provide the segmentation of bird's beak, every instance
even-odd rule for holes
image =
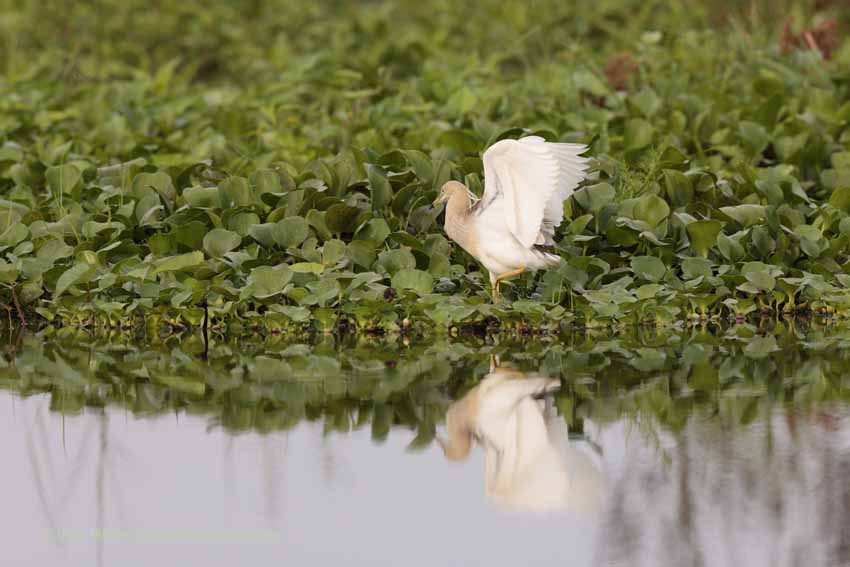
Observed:
[[[435,207],[439,205],[447,200],[446,196],[444,194],[440,194],[431,205]]]

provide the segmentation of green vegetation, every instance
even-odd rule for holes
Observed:
[[[469,326],[557,330],[568,324],[587,326],[780,313],[850,314],[850,42],[841,42],[840,3],[742,2],[728,21],[717,16],[729,3],[620,0],[506,2],[216,2],[185,3],[102,0],[66,4],[61,11],[46,2],[0,0],[0,300],[12,317],[72,326],[178,328],[201,324],[207,312],[212,330],[280,332],[347,328],[368,331]],[[591,144],[592,179],[565,204],[569,214],[557,237],[563,267],[517,280],[504,305],[490,306],[485,277],[442,233],[438,211],[429,206],[441,184],[451,177],[481,192],[481,153],[491,142],[527,134]]]
[[[429,444],[450,403],[472,388],[489,370],[493,354],[501,358],[501,364],[563,380],[554,402],[573,432],[580,432],[585,417],[602,424],[625,417],[646,431],[680,431],[691,417],[716,419],[729,428],[748,424],[780,408],[802,413],[829,408],[829,402],[846,402],[850,397],[846,376],[850,373],[850,331],[844,326],[769,324],[757,328],[749,324],[697,326],[685,332],[634,327],[622,333],[597,330],[570,333],[564,338],[527,341],[506,340],[498,344],[478,338],[423,340],[361,336],[327,337],[315,344],[293,342],[284,337],[273,337],[263,342],[213,339],[207,360],[199,359],[205,345],[197,333],[175,334],[144,346],[116,333],[95,339],[86,331],[64,327],[49,341],[35,334],[25,335],[0,358],[0,388],[24,396],[49,394],[51,408],[68,416],[109,406],[126,408],[139,417],[179,412],[200,416],[228,430],[268,432],[291,428],[304,420],[320,421],[327,432],[371,428],[374,439],[383,440],[394,426],[416,430],[414,448]]]

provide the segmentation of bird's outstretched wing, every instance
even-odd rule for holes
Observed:
[[[588,159],[580,155],[588,149],[585,145],[565,143],[550,143],[539,137],[530,136],[517,140],[501,140],[486,150],[483,156],[485,180],[485,189],[480,208],[484,208],[501,196],[504,200],[505,221],[510,232],[526,247],[553,244],[554,229],[563,221],[563,202],[585,177]]]

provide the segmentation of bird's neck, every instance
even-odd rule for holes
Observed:
[[[471,224],[467,221],[470,215],[471,199],[466,191],[455,191],[448,200],[446,208],[446,231],[450,238],[465,248],[464,243],[470,239]]]

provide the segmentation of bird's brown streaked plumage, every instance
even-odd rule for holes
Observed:
[[[470,254],[474,257],[478,257],[478,241],[477,234],[470,221],[475,212],[473,198],[466,186],[456,181],[449,181],[442,187],[439,202],[446,202],[445,219],[445,230],[448,236]]]

